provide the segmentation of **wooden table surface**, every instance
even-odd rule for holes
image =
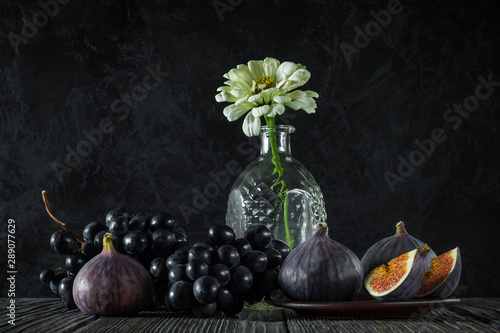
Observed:
[[[0,298],[0,332],[47,332],[54,333],[65,332],[88,333],[112,332],[238,332],[381,332],[500,332],[500,298],[475,298],[461,299],[459,304],[435,309],[422,318],[365,320],[319,319],[300,316],[292,310],[271,306],[267,304],[260,304],[260,309],[253,306],[247,306],[236,316],[227,316],[221,313],[209,318],[198,318],[187,312],[168,312],[163,308],[144,311],[133,317],[113,317],[86,315],[77,310],[67,310],[63,308],[61,300],[56,298],[33,298],[15,299],[15,326],[8,324],[10,299]]]

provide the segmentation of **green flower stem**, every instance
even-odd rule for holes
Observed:
[[[283,215],[284,213],[284,218],[285,232],[286,242],[290,248],[290,250],[293,250],[294,245],[295,241],[291,234],[290,233],[288,223],[288,210],[289,194],[287,189],[287,193],[285,199],[284,206],[284,210]]]
[[[283,175],[283,169],[280,162],[277,146],[277,142],[275,126],[275,118],[264,115],[266,122],[266,124],[270,127],[269,134],[269,138],[271,146],[272,154],[272,161],[275,166],[273,173],[278,173],[279,176],[278,181]],[[276,182],[273,186],[277,184]]]
[[[275,167],[273,173],[274,174],[278,173],[278,177],[274,184],[271,187],[272,191],[279,183],[281,186],[278,195],[280,199],[281,203],[277,210],[279,210],[283,204],[283,212],[286,242],[292,250],[295,241],[290,233],[288,223],[288,196],[289,192],[286,186],[285,180],[283,178],[283,169],[280,162],[279,154],[277,146],[277,142],[275,124],[275,118],[264,115],[267,124],[270,128],[269,133],[269,138],[271,147],[272,155],[272,161]]]

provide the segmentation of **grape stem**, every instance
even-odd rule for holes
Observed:
[[[52,219],[63,229],[73,234],[77,241],[81,243],[82,244],[85,242],[80,238],[67,227],[66,228],[66,224],[57,219],[52,213],[50,209],[50,207],[46,192],[44,189],[42,192],[42,196],[45,207],[47,212]]]

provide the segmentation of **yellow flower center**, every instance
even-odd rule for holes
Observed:
[[[253,85],[253,91],[256,95],[266,89],[275,87],[274,80],[275,79],[271,76],[262,76],[254,80]]]

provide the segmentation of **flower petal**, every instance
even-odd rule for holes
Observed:
[[[263,100],[264,104],[270,104],[274,96],[278,96],[281,93],[279,89],[275,88],[271,88],[267,89],[262,92],[261,93]]]
[[[230,122],[238,119],[247,112],[254,107],[254,104],[246,102],[238,105],[234,104],[229,105],[225,107],[223,112],[224,114]]]
[[[216,95],[215,98],[217,102],[232,102],[230,103],[236,102],[239,98],[239,97],[234,95],[231,93],[226,91],[222,91],[222,92]]]
[[[298,99],[297,99],[284,104],[285,105],[295,110],[297,110],[301,109],[308,113],[315,113],[315,108],[317,107],[316,103],[313,98],[309,97]]]
[[[233,68],[228,73],[229,78],[232,82],[231,81],[231,86],[235,86],[233,85],[237,84],[240,86],[244,87],[244,89],[249,90],[251,89],[252,80],[247,76],[247,71]]]
[[[273,99],[274,102],[282,104],[288,102],[292,100],[293,99],[287,96],[274,96]]]
[[[277,86],[279,88],[285,91],[289,91],[295,89],[300,86],[304,85],[309,79],[311,75],[309,74],[311,73],[304,69],[300,69],[296,71],[286,80],[280,82]]]
[[[256,136],[258,136],[260,133],[261,124],[260,117],[254,117],[251,111],[250,113],[248,113],[243,122],[242,128],[245,135],[249,137]]]
[[[299,100],[303,103],[302,109],[306,112],[310,114],[311,113],[315,113],[315,110],[317,106],[316,103],[313,98],[309,97]]]
[[[252,80],[255,80],[256,78],[264,76],[264,74],[263,61],[261,60],[259,61],[253,60],[248,62],[248,67],[252,74]]]
[[[279,82],[287,80],[289,76],[293,74],[293,73],[297,68],[297,64],[288,61],[282,63],[277,70],[276,78],[277,82]]]
[[[295,90],[291,92],[290,92],[285,95],[293,100],[294,100],[307,97],[307,94],[304,92],[300,90]]]
[[[297,101],[293,100],[283,104],[288,107],[289,107],[294,110],[298,110],[302,107],[302,103],[301,103]]]
[[[298,82],[299,85],[302,85],[306,83],[310,79],[311,75],[309,71],[305,69],[299,69],[293,73],[288,79],[289,81],[293,81]]]
[[[241,77],[244,78],[245,81],[251,81],[253,80],[252,73],[248,66],[246,65],[238,65],[237,68],[240,72]]]
[[[252,115],[255,117],[259,117],[263,115],[267,115],[271,109],[272,108],[268,105],[262,105],[264,106],[257,107],[252,109]]]
[[[266,58],[265,58],[263,63],[264,75],[269,76],[273,76],[271,77],[276,78],[276,76],[277,70],[280,65],[280,62],[276,59],[268,57]]]
[[[273,104],[271,110],[267,115],[269,117],[275,117],[276,115],[280,115],[284,113],[285,109],[284,105],[282,104]]]
[[[234,90],[238,90],[248,92],[249,94],[251,93],[251,89],[247,83],[242,81],[232,81],[230,85],[230,87]]]
[[[249,102],[255,103],[260,105],[264,104],[263,98],[262,97],[262,93],[258,93],[260,94],[250,96],[248,99]]]
[[[244,96],[238,99],[235,103],[235,105],[238,105],[243,103],[248,102],[249,96],[247,95]]]
[[[318,98],[319,96],[320,95],[316,92],[309,90],[305,91],[304,91],[307,95],[307,97],[311,97]]]

